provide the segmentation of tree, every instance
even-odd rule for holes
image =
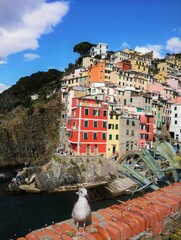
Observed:
[[[92,44],[88,42],[82,42],[74,46],[73,51],[81,55],[82,56],[85,54],[87,54],[91,47],[96,45],[94,44]]]

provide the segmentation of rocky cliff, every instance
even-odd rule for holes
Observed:
[[[26,192],[34,192],[47,191],[51,192],[58,191],[70,191],[77,190],[81,186],[88,188],[92,188],[107,185],[120,176],[120,173],[117,171],[119,163],[114,161],[110,161],[101,156],[79,156],[65,155],[57,153],[54,153],[51,160],[47,163],[41,166],[27,167],[23,168],[12,181],[9,185],[9,190],[13,192],[22,192],[22,190]]]
[[[46,162],[46,160],[49,160],[56,148],[59,144],[59,130],[61,111],[62,108],[60,95],[56,94],[50,99],[44,103],[39,101],[35,104],[31,105],[31,107],[27,108],[20,106],[17,107],[5,114],[0,114],[0,167],[5,166],[9,166],[16,165],[21,163],[30,162],[30,163],[37,162]]]

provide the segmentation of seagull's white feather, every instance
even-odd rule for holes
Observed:
[[[91,215],[91,209],[87,200],[87,189],[83,188],[80,188],[77,194],[79,195],[78,201],[75,203],[72,212],[72,217],[76,222],[78,227],[79,227],[79,223],[82,222],[84,223],[84,226],[89,219]]]

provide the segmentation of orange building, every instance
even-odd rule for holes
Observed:
[[[90,67],[89,67],[88,72],[89,80],[89,84],[87,85],[91,86],[93,82],[99,82],[110,81],[110,74],[113,70],[113,64],[108,60],[104,60],[106,61],[101,61]]]
[[[93,82],[104,82],[105,80],[105,69],[106,63],[104,62],[98,62],[98,63],[88,68],[89,85],[90,86],[91,86]]]

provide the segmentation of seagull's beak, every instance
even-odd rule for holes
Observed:
[[[89,200],[89,198],[88,194],[84,196],[87,198],[85,199]]]
[[[77,195],[79,195],[79,192],[76,192]]]

